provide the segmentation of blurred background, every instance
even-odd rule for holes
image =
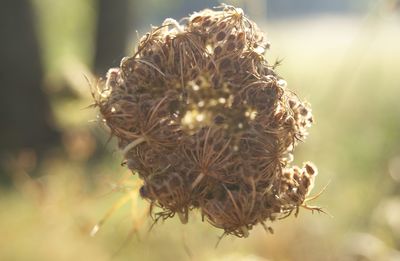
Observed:
[[[272,45],[266,56],[270,63],[284,59],[277,72],[286,79],[289,87],[311,103],[316,121],[306,142],[299,145],[295,155],[295,164],[311,159],[320,168],[314,193],[329,183],[328,189],[313,203],[322,207],[334,217],[302,210],[298,218],[293,217],[271,224],[276,234],[268,234],[257,226],[246,240],[227,236],[214,248],[222,232],[201,221],[199,213],[192,215],[189,224],[183,225],[175,219],[158,224],[149,232],[152,222],[148,215],[148,204],[138,196],[139,180],[120,165],[122,157],[112,140],[108,142],[108,133],[96,120],[96,110],[88,107],[91,103],[90,86],[111,67],[118,66],[121,58],[134,52],[137,36],[148,32],[150,24],[159,25],[167,16],[179,19],[194,11],[219,5],[220,1],[170,0],[118,0],[1,0],[0,21],[0,260],[275,260],[400,260],[400,0],[336,0],[269,0],[225,1],[240,7],[265,31]],[[97,223],[99,229],[94,237],[89,234]]]

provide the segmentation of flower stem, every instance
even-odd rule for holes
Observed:
[[[145,141],[145,138],[143,137],[141,137],[137,139],[130,143],[122,150],[122,154],[125,156],[129,151],[141,143]]]
[[[180,212],[178,212],[178,216],[182,224],[187,224],[188,222],[188,214],[186,210],[184,213]]]
[[[203,173],[200,173],[192,184],[191,188],[192,186],[192,190],[193,189],[196,187],[205,176]]]
[[[246,226],[241,226],[240,228],[243,233],[243,235],[246,239],[249,235],[249,232]]]

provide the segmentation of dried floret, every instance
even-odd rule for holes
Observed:
[[[257,25],[246,17],[241,9],[225,5],[217,10],[205,10],[192,14],[183,25],[169,18],[159,27],[154,28],[140,39],[136,53],[123,59],[119,68],[110,69],[105,80],[99,83],[100,95],[94,96],[102,117],[113,136],[117,138],[128,168],[138,173],[144,183],[140,191],[141,196],[162,209],[154,217],[165,219],[178,214],[184,224],[188,221],[190,210],[199,209],[205,219],[214,226],[223,229],[225,234],[247,237],[253,226],[261,224],[271,232],[266,222],[286,217],[301,207],[322,211],[306,204],[317,173],[316,167],[311,163],[305,163],[302,168],[289,166],[293,159],[293,152],[298,142],[304,140],[313,121],[310,105],[302,101],[291,91],[286,88],[286,82],[275,73],[275,65],[270,66],[264,56],[269,44]]]

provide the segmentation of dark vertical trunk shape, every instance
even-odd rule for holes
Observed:
[[[0,134],[1,148],[6,148],[13,149],[21,147],[31,147],[36,149],[40,149],[53,142],[56,136],[51,122],[49,101],[42,88],[42,82],[43,72],[38,42],[34,26],[34,22],[32,8],[28,0],[10,0],[3,2],[0,11],[0,35],[2,35],[0,54],[0,83],[1,87],[0,104],[0,117],[1,121]]]
[[[95,64],[95,72],[99,75],[104,75],[109,67],[118,66],[120,61],[124,55],[126,43],[128,35],[128,28],[129,10],[130,6],[128,0],[120,0],[116,1],[106,0],[98,0],[98,10],[97,33],[96,43]]]
[[[0,10],[0,33],[1,37],[0,58],[0,83],[1,87],[0,100],[0,159],[4,162],[3,156],[17,151],[23,148],[29,148],[38,151],[42,151],[51,145],[58,141],[58,133],[52,125],[50,109],[48,98],[42,88],[42,80],[43,72],[38,41],[34,26],[35,25],[33,12],[30,0],[6,0],[2,2]],[[0,163],[0,181],[1,179],[1,161]]]

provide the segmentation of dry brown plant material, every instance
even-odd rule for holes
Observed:
[[[313,122],[310,106],[285,87],[287,83],[274,72],[275,65],[270,65],[263,56],[270,46],[255,23],[245,17],[241,9],[224,5],[216,10],[205,10],[193,14],[181,23],[169,18],[160,27],[155,27],[141,38],[135,54],[122,60],[120,67],[110,69],[105,80],[100,81],[94,97],[102,118],[113,136],[117,138],[128,168],[137,173],[144,183],[140,191],[142,197],[161,208],[161,212],[152,213],[155,219],[167,219],[177,214],[183,223],[188,222],[190,210],[199,209],[204,219],[214,226],[223,229],[225,234],[247,237],[254,226],[260,223],[268,230],[273,231],[265,223],[289,216],[293,211],[297,214],[300,207],[321,211],[318,207],[307,206],[306,202],[316,197],[309,197],[317,172],[316,166],[306,162],[303,167],[290,166],[296,145],[307,137],[307,129]]]

